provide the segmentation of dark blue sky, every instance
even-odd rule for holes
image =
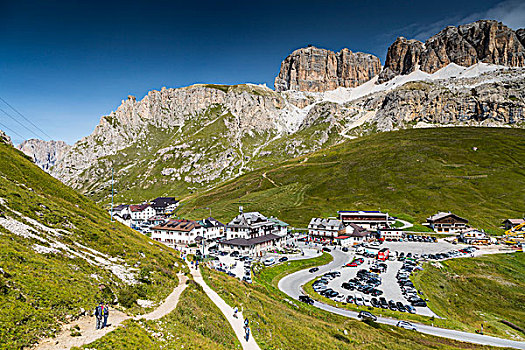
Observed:
[[[90,134],[102,115],[110,113],[130,94],[140,99],[150,90],[164,87],[179,87],[201,82],[232,84],[248,82],[265,83],[272,87],[281,62],[294,49],[310,44],[334,50],[344,48],[376,54],[383,63],[387,48],[397,36],[424,39],[446,26],[469,22],[482,18],[497,18],[515,29],[525,26],[525,7],[522,1],[497,1],[481,0],[428,2],[398,1],[226,1],[139,1],[22,1],[0,0],[0,97],[7,101],[52,137],[72,143],[81,137]],[[36,137],[0,111],[0,129],[10,128],[25,138]],[[15,113],[0,101],[0,107],[15,117]],[[8,131],[16,143],[21,141],[20,136]]]

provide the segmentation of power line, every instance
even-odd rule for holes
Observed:
[[[25,120],[30,123],[30,124],[41,132],[51,140],[52,140],[52,137],[50,136],[44,131],[32,122],[27,118],[20,112],[12,106],[6,101],[1,97],[0,96],[0,100],[4,102],[7,105],[14,111],[18,114]]]
[[[5,129],[11,132],[19,137],[23,140],[26,138],[24,137],[17,132],[12,129],[11,129],[5,125],[1,123],[0,122],[0,126]]]
[[[42,137],[38,135],[33,131],[20,122],[19,120],[11,115],[7,112],[1,108],[0,107],[0,111],[7,115],[9,117],[23,127],[38,138],[40,139],[40,138],[44,139]]]

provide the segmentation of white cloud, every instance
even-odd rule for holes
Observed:
[[[525,1],[519,0],[509,0],[507,1],[503,1],[487,11],[485,17],[487,19],[495,19],[502,22],[506,25],[515,30],[521,28],[525,28]]]

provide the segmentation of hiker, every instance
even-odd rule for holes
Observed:
[[[109,308],[108,304],[106,304],[104,305],[103,314],[103,323],[102,328],[105,328],[107,325],[107,321],[109,314]]]
[[[248,327],[249,323],[247,316],[244,321],[245,328]]]
[[[249,339],[250,329],[247,325],[245,332],[246,341],[248,342]]]
[[[95,312],[94,314],[96,318],[96,328],[97,330],[102,328],[102,307],[103,303],[101,303],[95,308]]]
[[[237,318],[237,316],[238,308],[236,307],[235,306],[234,311],[233,317],[236,318]]]

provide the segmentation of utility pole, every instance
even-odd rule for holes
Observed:
[[[113,222],[113,216],[114,198],[114,168],[112,165],[112,172],[111,183],[112,187],[111,204],[111,222]]]

